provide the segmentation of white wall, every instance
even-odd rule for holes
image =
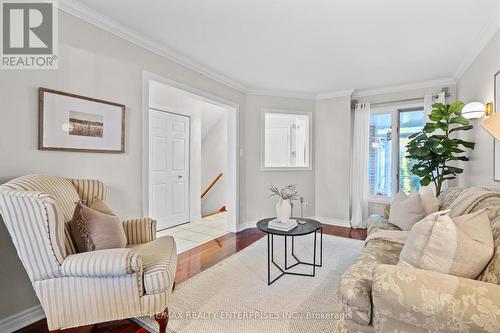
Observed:
[[[218,174],[223,173],[222,177],[201,201],[201,209],[202,215],[208,214],[216,212],[221,208],[228,205],[226,183],[225,179],[227,176],[226,168],[227,158],[227,122],[226,111],[222,109],[218,110],[204,108],[203,110],[201,123],[202,129],[201,156],[201,188],[199,194],[206,189]]]
[[[500,34],[497,32],[475,59],[468,69],[464,73],[457,83],[457,89],[458,99],[466,103],[474,101],[478,101],[484,103],[493,101],[494,97],[494,75],[500,68],[500,44],[499,42]],[[463,175],[459,179],[458,186],[464,186],[481,185],[495,187],[500,187],[500,182],[495,182],[493,176],[493,138],[485,131],[480,127],[480,123],[486,118],[473,120],[474,129],[461,137],[476,142],[475,148],[469,156],[471,160],[463,163],[462,166],[465,170]]]
[[[244,118],[240,118],[240,123],[245,124],[245,129],[243,145],[244,146],[243,157],[240,161],[240,172],[244,173],[244,178],[240,180],[240,203],[240,216],[243,221],[255,221],[261,218],[275,215],[275,199],[268,198],[270,193],[268,189],[271,184],[278,186],[289,184],[296,184],[299,192],[310,207],[304,211],[304,215],[313,217],[315,200],[314,185],[314,171],[261,171],[260,157],[261,129],[261,110],[266,108],[314,112],[315,102],[311,100],[263,96],[247,95],[246,100]],[[294,213],[299,214],[299,209],[295,208]],[[313,115],[313,124],[316,122]]]
[[[60,53],[58,70],[3,70],[0,74],[0,183],[23,174],[38,173],[73,177],[102,179],[109,187],[109,202],[111,207],[124,218],[142,215],[142,80],[143,70],[189,85],[240,105],[240,111],[244,113],[244,97],[241,93],[126,41],[72,16],[60,12]],[[126,138],[124,154],[107,154],[41,151],[37,150],[38,114],[37,87],[46,87],[126,104]],[[35,306],[38,302],[2,222],[0,222],[0,264],[2,268],[0,276],[0,292],[3,300],[0,304],[0,319]]]
[[[317,101],[314,114],[314,130],[315,156],[314,160],[315,168],[315,216],[331,220],[348,225],[350,218],[350,176],[351,154],[351,96],[346,96]]]

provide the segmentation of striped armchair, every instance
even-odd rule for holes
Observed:
[[[58,332],[62,329],[146,315],[155,315],[160,327],[160,332],[165,332],[168,319],[167,305],[173,288],[177,262],[176,245],[172,237],[156,238],[156,221],[148,218],[133,219],[122,221],[128,242],[127,248],[100,250],[82,253],[76,253],[67,223],[72,217],[76,202],[81,200],[89,206],[95,198],[106,200],[107,188],[102,182],[95,180],[75,180],[58,177],[37,175],[29,175],[14,179],[0,186],[0,213],[45,312],[50,331]]]

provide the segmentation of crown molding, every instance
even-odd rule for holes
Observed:
[[[123,25],[74,0],[59,1],[59,9],[69,14],[79,18],[89,23],[120,37],[121,38],[150,51],[169,60],[201,74],[209,78],[232,88],[242,93],[246,93],[246,87],[240,83],[234,80],[204,66],[189,58],[155,42],[146,36],[126,27]]]
[[[372,89],[361,90],[357,90],[353,93],[353,97],[364,97],[378,95],[408,91],[420,89],[431,88],[441,86],[455,85],[456,81],[452,78],[443,78],[439,79],[419,82],[408,84],[393,86],[384,87]]]
[[[317,100],[322,100],[334,98],[343,97],[348,97],[352,96],[355,90],[353,89],[347,89],[349,90],[335,91],[336,92],[323,93],[316,95],[315,98]]]
[[[317,94],[311,93],[306,93],[286,91],[273,90],[261,89],[247,89],[245,94],[252,95],[265,96],[278,97],[291,98],[313,100],[322,100],[340,97],[350,97],[353,93],[355,89],[351,89],[326,93]]]
[[[250,88],[245,90],[245,94],[249,95],[267,96],[274,97],[293,98],[300,99],[313,100],[316,98],[316,94],[310,93],[296,92],[290,91],[286,91],[267,89]]]
[[[468,49],[470,50],[455,72],[453,77],[457,82],[472,64],[477,57],[500,28],[500,19],[495,15],[499,13],[498,12],[493,16],[485,19],[486,23],[484,27],[483,27],[475,40],[475,43]]]

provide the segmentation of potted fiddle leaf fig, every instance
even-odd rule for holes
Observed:
[[[429,120],[420,132],[415,133],[409,137],[410,141],[406,146],[407,150],[407,157],[413,160],[414,162],[411,172],[420,178],[420,184],[426,186],[433,182],[435,187],[437,196],[441,193],[443,184],[447,180],[455,179],[457,175],[463,173],[463,169],[455,165],[457,161],[467,161],[470,159],[464,154],[469,150],[474,149],[475,143],[457,138],[458,132],[470,130],[473,128],[469,120],[462,116],[463,102],[458,101],[448,105],[440,103],[433,104],[433,109],[429,116]]]

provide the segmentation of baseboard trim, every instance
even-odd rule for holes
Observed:
[[[350,221],[348,220],[335,219],[322,217],[311,217],[309,218],[314,219],[323,224],[350,228],[351,226]],[[257,221],[248,221],[238,225],[237,230],[237,232],[242,231],[249,228],[255,228],[256,226]]]
[[[351,226],[350,221],[348,220],[336,219],[332,218],[320,217],[315,216],[317,217],[312,217],[312,219],[314,219],[323,224],[350,228]]]
[[[6,318],[0,319],[0,332],[11,333],[30,325],[46,317],[41,305],[38,305],[33,307],[12,315]]]
[[[247,221],[242,223],[237,226],[237,232],[238,232],[251,228],[256,228],[256,225],[257,221]]]

